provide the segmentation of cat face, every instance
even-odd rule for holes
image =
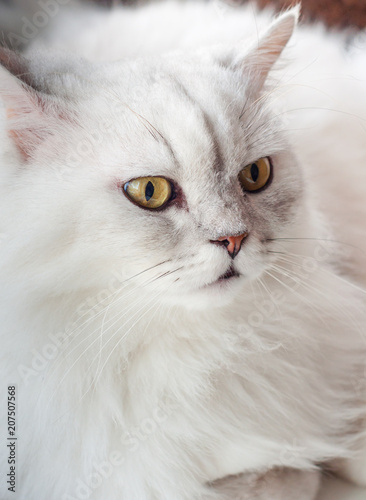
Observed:
[[[84,75],[49,76],[41,98],[48,99],[55,94],[63,96],[41,107],[53,131],[42,125],[43,137],[40,145],[34,147],[30,153],[27,189],[38,200],[37,211],[42,213],[42,222],[38,221],[34,213],[28,216],[35,230],[40,222],[45,232],[43,249],[39,250],[35,261],[41,266],[56,247],[54,280],[61,275],[68,287],[98,286],[98,282],[119,274],[121,286],[131,293],[193,307],[228,303],[248,281],[261,275],[270,263],[271,239],[285,236],[296,224],[302,196],[301,171],[282,131],[280,120],[271,110],[270,92],[262,86],[274,61],[267,56],[259,72],[250,67],[207,54],[201,53],[184,58],[177,54],[154,61],[141,61],[88,70]],[[257,182],[261,165],[268,169],[262,185],[252,190],[243,181],[243,172],[249,172],[249,181]],[[158,207],[152,206],[155,194]],[[165,203],[159,207],[159,195]],[[141,195],[146,206],[141,206]]]
[[[125,112],[125,118],[129,123],[128,130],[141,129],[116,175],[120,208],[132,247],[129,255],[138,255],[146,269],[160,262],[166,262],[158,272],[168,273],[160,283],[153,283],[157,290],[167,288],[170,297],[182,300],[182,296],[223,300],[223,295],[235,294],[244,281],[258,277],[269,264],[270,239],[284,236],[296,219],[302,192],[301,172],[282,133],[280,125],[271,113],[266,100],[257,104],[247,98],[245,85],[242,81],[242,75],[221,67],[193,67],[191,61],[186,71],[182,68],[165,72],[159,67],[158,76],[149,71],[151,79],[147,87],[139,90],[139,98],[133,99],[133,111],[148,121],[142,125],[131,113]],[[166,179],[172,187],[172,198],[160,209],[147,209],[131,202],[123,193],[126,183],[140,179]],[[253,164],[264,157],[271,168],[271,176],[261,190],[249,191],[240,183],[240,174],[247,165]],[[218,239],[247,234],[241,243],[241,249],[234,258]],[[142,130],[151,123],[156,131]],[[146,195],[146,185],[141,180],[143,195]],[[137,161],[135,151],[143,152]],[[227,273],[232,278],[222,279]],[[126,129],[124,124],[119,133]]]

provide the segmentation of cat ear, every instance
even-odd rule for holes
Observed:
[[[4,102],[8,134],[16,146],[23,160],[28,160],[34,151],[44,139],[52,133],[52,127],[55,122],[55,110],[54,99],[39,88],[36,78],[31,74],[29,61],[20,55],[8,49],[0,48],[0,99]]]
[[[250,87],[253,88],[253,93],[258,93],[262,88],[267,78],[270,71],[279,58],[283,50],[288,43],[292,35],[297,24],[300,13],[300,3],[283,14],[277,17],[270,27],[259,39],[255,45],[245,56],[237,57],[231,64],[236,68],[242,68],[247,73],[249,72]]]

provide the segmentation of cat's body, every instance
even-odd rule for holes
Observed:
[[[134,41],[127,53],[108,24],[98,36],[112,52],[90,46],[87,34],[67,43],[88,58],[102,60],[133,56],[130,61],[97,67],[68,58],[33,62],[24,72],[23,62],[2,57],[3,65],[38,90],[38,95],[27,92],[4,69],[0,75],[0,90],[9,114],[12,143],[2,129],[1,214],[1,295],[2,380],[18,384],[18,499],[36,500],[87,498],[98,500],[191,500],[236,497],[286,500],[313,499],[318,481],[314,466],[357,455],[339,468],[359,483],[366,482],[366,450],[362,450],[365,412],[365,364],[366,202],[366,95],[361,52],[347,64],[342,58],[338,40],[305,30],[293,45],[294,64],[277,73],[279,88],[261,86],[292,32],[293,14],[283,18],[269,36],[251,50],[239,43],[241,26],[254,26],[251,9],[236,11],[235,16],[221,7],[168,2],[129,14],[129,28],[146,46]],[[163,175],[179,184],[176,199],[167,210],[155,213],[142,210],[125,197],[120,186],[134,177]],[[268,155],[273,161],[273,182],[262,192],[244,195],[236,180],[241,167]],[[302,480],[285,471],[283,481],[256,482],[250,474],[232,496],[207,483],[235,473],[263,474],[275,468],[304,470],[303,491],[297,491]],[[235,260],[211,240],[245,232],[249,234]],[[233,282],[215,282],[233,264],[242,277]],[[209,46],[220,38],[231,45],[189,54],[196,45]],[[307,56],[321,40],[325,51],[315,61]],[[162,47],[158,21],[171,29]],[[159,56],[166,48],[184,48],[184,53]],[[194,29],[191,19],[202,19]]]

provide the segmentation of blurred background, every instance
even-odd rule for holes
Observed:
[[[125,4],[131,7],[136,7],[154,0],[0,0],[0,44],[21,51],[25,50],[31,41],[44,31],[56,15],[55,10],[65,12],[70,6],[86,8],[98,5],[104,9],[110,9],[120,4]],[[332,30],[343,29],[351,42],[356,37],[365,37],[365,33],[359,31],[366,28],[366,0],[302,0],[302,21],[320,21],[324,23]],[[273,9],[279,11],[299,2],[301,0],[206,0],[214,2],[219,2],[223,1],[231,5],[238,5],[249,3],[258,8],[264,8],[269,6]]]
[[[366,28],[366,0],[302,0],[302,19],[308,21],[320,20],[331,28],[341,28],[346,29],[353,33],[358,30]],[[137,6],[152,0],[0,0],[0,43],[4,41],[4,33],[9,32],[20,33],[22,15],[31,19],[35,12],[39,11],[41,3],[46,6],[56,1],[61,6],[75,4],[91,5],[98,4],[109,9],[120,3],[127,4],[131,6]],[[298,2],[300,0],[225,0],[230,4],[241,4],[249,2],[261,8],[263,8],[269,5],[278,10],[288,7]]]
[[[310,21],[315,20],[321,20],[329,26],[336,27],[352,27],[361,29],[366,27],[366,0],[301,0],[303,17]],[[300,2],[300,0],[250,0],[254,4],[262,8],[268,5],[274,7],[277,11]],[[115,0],[94,0],[105,5],[112,5]],[[247,3],[248,0],[230,0],[226,3],[237,4]],[[135,4],[142,3],[142,0],[127,0],[123,3]]]

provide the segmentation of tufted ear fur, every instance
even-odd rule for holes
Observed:
[[[249,74],[250,86],[252,89],[253,94],[259,93],[263,86],[267,78],[270,71],[281,55],[282,52],[288,43],[292,35],[297,24],[300,12],[300,5],[297,5],[275,19],[275,20],[265,33],[261,36],[256,44],[245,55],[237,56],[232,63],[233,68],[240,68],[244,69],[246,74]]]
[[[53,133],[61,115],[61,107],[56,97],[47,93],[47,89],[42,90],[39,85],[36,76],[32,74],[29,61],[22,56],[8,49],[0,48],[0,96],[5,108],[8,134],[14,142],[23,160],[27,161],[42,142]]]

